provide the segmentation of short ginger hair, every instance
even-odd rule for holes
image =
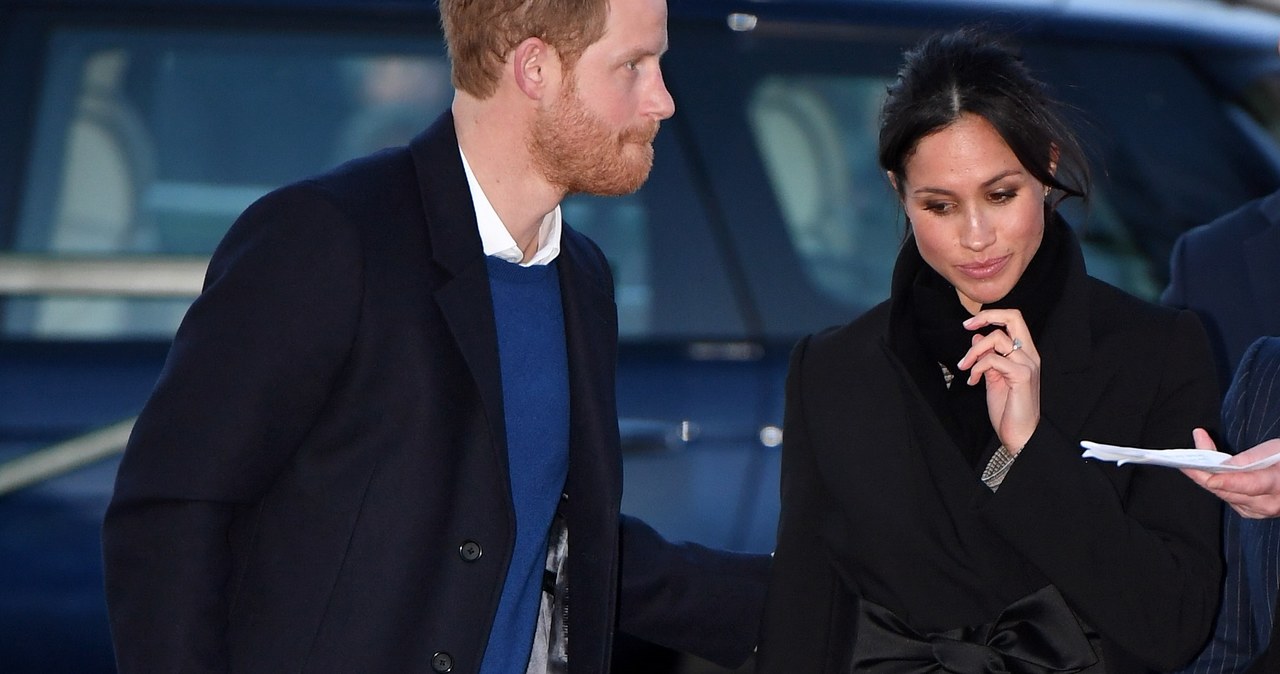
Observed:
[[[587,47],[604,36],[610,0],[438,0],[441,23],[451,62],[453,87],[485,100],[493,94],[501,77],[501,68],[508,54],[526,38],[537,37],[555,49],[567,71],[571,70]]]

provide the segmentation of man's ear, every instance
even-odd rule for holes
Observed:
[[[554,78],[558,76],[559,68],[558,56],[548,44],[536,37],[529,37],[518,44],[512,52],[510,66],[513,70],[514,80],[518,88],[530,99],[541,99]]]

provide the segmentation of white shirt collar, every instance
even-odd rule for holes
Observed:
[[[537,234],[538,249],[528,262],[522,262],[523,253],[498,215],[477,180],[464,153],[459,148],[472,199],[485,256],[492,256],[524,266],[547,265],[559,255],[562,224],[561,209],[559,205],[544,216]]]

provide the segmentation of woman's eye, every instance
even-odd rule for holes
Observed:
[[[923,205],[923,209],[928,212],[940,214],[948,212],[951,208],[951,204],[946,202],[928,202]]]
[[[1017,195],[1016,191],[1003,191],[992,193],[989,198],[994,203],[1003,203],[1011,200]]]

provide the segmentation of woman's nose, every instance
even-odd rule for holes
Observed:
[[[961,244],[971,250],[980,251],[993,244],[995,240],[995,230],[990,225],[980,210],[975,209],[967,215],[966,222],[961,237]]]

